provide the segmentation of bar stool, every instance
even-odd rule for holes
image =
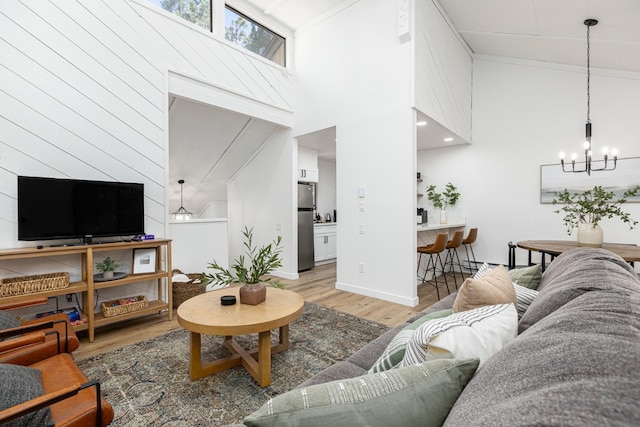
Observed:
[[[448,264],[450,267],[449,272],[453,273],[454,281],[457,290],[457,282],[455,270],[455,266],[458,265],[461,276],[464,281],[464,275],[462,271],[462,265],[460,262],[457,250],[461,245],[464,237],[464,232],[459,230],[454,232],[452,239],[447,242],[446,246],[447,252],[444,263],[445,268]],[[454,265],[454,256],[457,261]]]
[[[477,262],[473,251],[472,244],[476,241],[477,237],[477,233],[478,229],[476,228],[471,228],[468,235],[462,242],[462,244],[465,248],[467,258],[468,268],[471,273],[477,272],[478,270]],[[469,256],[469,249],[471,250],[471,253],[473,260],[472,262]]]
[[[436,289],[438,300],[440,299],[439,292],[437,274],[437,263],[439,262],[440,266],[439,268],[447,288],[447,292],[450,293],[446,277],[444,273],[444,265],[440,256],[440,255],[446,248],[448,237],[448,233],[438,233],[433,244],[425,246],[421,246],[417,248],[417,252],[421,254],[418,261],[418,268],[417,275],[419,272],[421,259],[423,254],[429,255],[429,258],[425,267],[424,274],[422,278],[422,283],[428,283],[435,287]],[[425,275],[432,269],[433,276],[431,280],[427,281]]]

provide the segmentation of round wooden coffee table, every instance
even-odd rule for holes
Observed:
[[[194,380],[215,373],[241,365],[249,372],[263,388],[271,384],[271,355],[286,350],[289,346],[289,324],[300,316],[304,310],[304,301],[301,296],[293,292],[268,286],[266,301],[255,306],[239,303],[239,287],[235,286],[198,295],[189,299],[180,305],[177,310],[178,323],[190,332],[190,379]],[[201,334],[225,336],[223,344],[233,355],[205,363],[202,362],[201,347]],[[232,336],[236,335],[259,334],[258,348],[248,350],[241,347]],[[224,295],[235,295],[238,303],[228,306],[222,306],[219,298]],[[270,330],[279,328],[279,343],[271,343]]]

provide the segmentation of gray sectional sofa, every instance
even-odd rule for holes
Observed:
[[[579,248],[562,254],[545,271],[538,287],[539,293],[518,323],[518,336],[486,361],[470,380],[453,405],[444,422],[445,426],[550,425],[640,425],[640,281],[632,268],[620,258],[606,250]],[[397,333],[411,322],[407,322],[387,332],[347,359],[326,369],[299,386],[297,391],[318,384],[365,375]],[[453,293],[422,312],[411,321],[425,314],[452,307],[456,297]],[[407,422],[403,419],[403,425],[433,425],[428,419]],[[330,416],[325,425],[342,425],[329,422]],[[349,425],[362,425],[355,420]]]

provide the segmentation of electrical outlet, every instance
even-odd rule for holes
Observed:
[[[359,203],[359,211],[361,212],[365,212],[365,203],[362,199]]]
[[[359,271],[360,273],[364,273],[365,271],[365,264],[364,262],[360,262],[359,267]]]
[[[72,294],[66,294],[66,298],[67,302],[72,302]]]
[[[360,224],[359,227],[359,234],[365,234],[365,226],[364,224]]]

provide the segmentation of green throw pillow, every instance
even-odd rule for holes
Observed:
[[[328,427],[356,426],[383,427],[392,426],[415,427],[441,426],[458,397],[475,372],[479,363],[478,359],[459,360],[443,359],[426,362],[398,369],[296,389],[272,398],[258,410],[243,420],[247,426],[283,426]]]
[[[422,317],[413,322],[401,330],[391,341],[383,353],[370,369],[369,374],[385,371],[396,367],[402,362],[408,342],[416,329],[427,321],[445,317],[452,314],[452,308],[444,310],[433,312]]]
[[[508,273],[511,278],[512,282],[524,287],[531,289],[537,289],[541,279],[542,272],[541,265],[535,265],[533,266],[508,270]]]

